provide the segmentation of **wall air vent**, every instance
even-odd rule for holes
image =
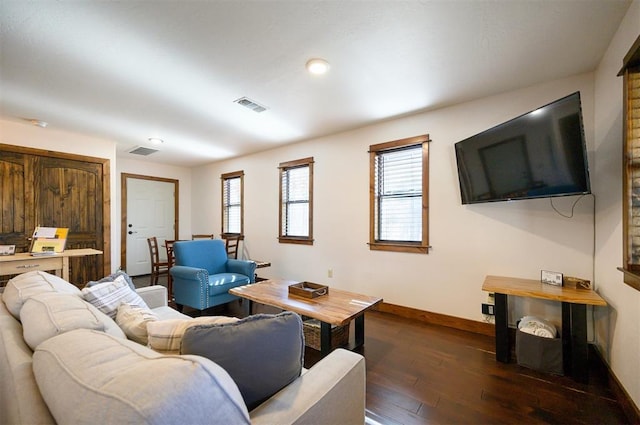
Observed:
[[[241,98],[234,100],[234,102],[251,110],[258,113],[266,111],[268,108],[257,103],[246,97],[241,97]]]
[[[147,156],[156,152],[158,152],[158,149],[156,149],[140,146],[138,146],[129,151],[129,153],[138,155]]]

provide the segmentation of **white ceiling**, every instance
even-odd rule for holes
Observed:
[[[104,1],[0,0],[0,116],[9,120],[40,119],[52,127],[117,141],[118,155],[178,165],[193,166],[350,129],[395,116],[432,109],[595,69],[629,6],[631,0],[363,1]],[[331,62],[330,72],[323,77],[311,76],[304,69],[306,60],[319,56]],[[127,152],[137,146],[149,146],[148,137],[164,138],[160,151],[144,158]],[[232,102],[244,95],[270,109],[257,114]]]

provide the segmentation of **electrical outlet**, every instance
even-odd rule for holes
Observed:
[[[495,305],[491,304],[482,303],[482,313],[486,315],[494,315],[494,306]]]
[[[333,269],[328,269],[328,270],[327,274],[328,278],[333,278]]]

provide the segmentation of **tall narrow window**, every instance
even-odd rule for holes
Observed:
[[[280,211],[279,238],[280,242],[285,243],[313,244],[312,218],[313,210],[313,157],[296,160],[279,164],[280,174]]]
[[[222,187],[222,236],[229,234],[238,235],[243,235],[243,183],[244,171],[238,171],[221,175]]]
[[[404,252],[428,253],[428,135],[414,137],[370,146],[370,249]]]
[[[624,243],[623,247],[624,259],[622,271],[624,272],[624,282],[630,286],[640,291],[640,205],[636,194],[640,191],[640,35],[623,59],[623,67],[617,76],[624,76],[623,89],[623,128],[624,144],[623,167],[623,227]]]

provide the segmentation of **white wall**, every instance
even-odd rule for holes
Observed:
[[[599,291],[609,304],[609,309],[598,309],[596,316],[597,328],[596,332],[597,344],[614,372],[634,401],[640,407],[640,292],[623,283],[623,275],[616,268],[623,265],[622,212],[622,163],[623,113],[622,106],[623,78],[616,76],[622,65],[622,59],[640,34],[640,0],[634,0],[596,72],[595,85],[595,177],[593,181],[597,195],[596,230],[597,248],[595,260],[597,282]]]
[[[261,272],[264,276],[320,282],[344,289],[383,297],[386,302],[473,320],[482,320],[480,304],[487,299],[481,288],[485,275],[492,274],[538,279],[542,268],[592,280],[593,224],[593,198],[588,196],[577,202],[573,219],[563,218],[553,211],[549,200],[530,200],[461,206],[453,143],[576,91],[581,91],[589,152],[593,152],[593,73],[581,75],[438,110],[387,121],[352,131],[193,169],[193,225],[220,230],[220,174],[244,169],[245,175],[245,224],[246,246],[252,259],[270,260],[274,266]],[[434,247],[428,255],[372,251],[368,249],[369,168],[368,145],[430,133],[430,244]],[[314,156],[314,246],[278,244],[278,163],[309,156]],[[560,309],[557,303],[536,302],[531,306],[532,310],[560,323]],[[568,215],[578,197],[556,198],[553,205]],[[512,323],[525,307],[518,299]],[[328,278],[328,269],[332,269],[334,278]]]
[[[109,159],[110,163],[110,193],[111,201],[110,205],[111,225],[111,262],[112,270],[118,264],[120,255],[120,245],[112,242],[116,240],[116,224],[118,224],[115,199],[116,193],[116,172],[115,168],[116,144],[112,141],[59,130],[52,126],[42,128],[26,123],[16,121],[0,120],[0,143],[59,152]]]

